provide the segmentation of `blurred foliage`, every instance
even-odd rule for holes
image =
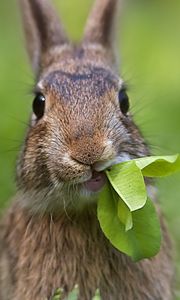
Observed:
[[[154,154],[168,154],[180,152],[180,33],[180,1],[172,0],[125,0],[124,11],[119,21],[119,35],[121,71],[122,76],[128,82],[132,109],[136,121],[150,145]],[[17,5],[17,1],[1,0],[0,5],[0,171],[0,204],[3,208],[15,191],[14,177],[15,161],[23,138],[31,107],[31,90],[33,83],[33,78],[30,68],[27,63],[23,43],[23,37]],[[172,236],[175,241],[177,252],[177,279],[179,283],[180,273],[180,237],[179,233],[180,223],[180,175],[158,181],[160,199],[162,208],[167,217]],[[74,40],[78,40],[82,35],[84,25],[92,0],[56,0],[57,7],[60,9],[62,18],[70,35]],[[180,299],[180,290],[177,294],[177,299]]]

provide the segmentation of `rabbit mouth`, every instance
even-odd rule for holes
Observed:
[[[104,186],[107,182],[107,178],[105,174],[104,170],[111,167],[115,164],[122,162],[127,161],[131,159],[130,155],[129,155],[125,153],[120,153],[122,154],[113,159],[109,160],[105,162],[104,161],[100,162],[98,162],[93,166],[94,168],[94,172],[93,170],[91,178],[83,182],[83,186],[86,190],[87,191],[94,193],[99,192]]]
[[[97,192],[101,190],[104,186],[106,184],[107,180],[106,176],[104,172],[101,172],[93,171],[92,176],[89,180],[85,181],[83,185],[84,185],[85,188],[89,191],[93,192]]]

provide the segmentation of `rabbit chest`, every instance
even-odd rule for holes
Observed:
[[[161,266],[166,268],[167,258],[163,251],[154,260],[153,267],[151,260],[145,260],[139,263],[134,263],[126,256],[115,250],[104,236],[99,226],[95,209],[76,215],[64,213],[57,217],[49,216],[32,216],[25,210],[14,207],[9,213],[9,217],[6,221],[6,230],[4,233],[4,243],[8,249],[5,256],[6,264],[13,265],[14,269],[10,269],[7,273],[13,283],[13,294],[16,300],[24,299],[25,300],[40,300],[51,299],[57,288],[64,289],[64,298],[77,284],[79,288],[79,299],[84,300],[91,300],[97,289],[99,289],[103,300],[151,299],[170,299],[165,287],[166,281],[165,276],[160,275],[157,281],[156,272],[151,272],[156,268],[158,273]],[[164,264],[159,265],[159,260],[163,261],[164,257]],[[164,294],[163,298],[159,296],[162,290]],[[148,293],[152,286],[151,294]],[[158,285],[161,280],[161,286]]]

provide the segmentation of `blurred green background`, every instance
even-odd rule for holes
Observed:
[[[121,67],[121,74],[128,83],[133,115],[136,121],[151,147],[153,154],[172,154],[180,151],[180,1],[172,0],[126,0],[123,13],[119,21],[119,43]],[[23,37],[19,13],[17,7],[17,1],[1,0],[0,5],[0,208],[5,207],[15,190],[14,178],[15,168],[15,162],[25,131],[31,109],[32,96],[30,92],[33,81],[33,76],[29,67],[23,45]],[[160,202],[168,221],[172,237],[175,242],[176,253],[177,285],[176,299],[180,299],[180,178],[180,174],[172,177],[158,181]],[[70,36],[75,40],[80,39],[83,31],[83,26],[92,2],[91,0],[55,0],[57,6],[61,12],[61,17]]]

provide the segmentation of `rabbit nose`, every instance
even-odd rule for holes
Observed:
[[[71,145],[71,149],[70,154],[72,158],[79,162],[83,164],[89,165],[93,165],[95,162],[99,161],[102,155],[104,148],[101,146],[100,139],[97,140],[93,138],[84,136],[79,139],[72,142]]]

